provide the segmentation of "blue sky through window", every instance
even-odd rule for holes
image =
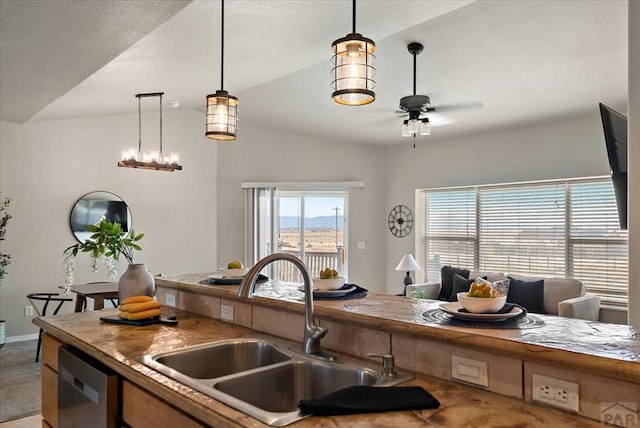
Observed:
[[[339,215],[344,215],[344,199],[341,197],[307,197],[305,204],[305,217],[332,216],[335,216],[335,208],[340,207]],[[300,206],[298,198],[286,197],[282,197],[280,200],[280,210],[279,214],[282,216],[299,216]]]

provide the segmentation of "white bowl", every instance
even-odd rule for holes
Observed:
[[[495,313],[503,307],[506,301],[506,295],[499,294],[495,297],[489,297],[485,298],[481,297],[469,297],[467,292],[459,292],[457,295],[458,302],[470,313]]]
[[[314,278],[312,279],[313,287],[322,290],[333,290],[340,289],[345,283],[345,277],[339,277],[337,278],[328,279]]]
[[[230,278],[237,278],[245,276],[248,272],[249,268],[244,267],[246,268],[234,269],[219,268],[219,272],[223,277]]]

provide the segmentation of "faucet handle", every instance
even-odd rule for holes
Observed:
[[[385,376],[395,376],[395,369],[394,356],[391,354],[386,354],[382,355],[378,354],[368,354],[369,357],[380,358],[382,359],[382,366],[383,364],[382,375]]]

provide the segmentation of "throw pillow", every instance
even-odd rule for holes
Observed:
[[[510,285],[510,279],[508,278],[506,279],[497,281],[492,283],[492,287],[499,293],[503,295],[508,296]]]
[[[460,292],[466,292],[470,290],[471,285],[475,280],[477,278],[470,278],[468,279],[458,274],[453,274],[453,280],[452,293],[450,296],[449,301],[457,301],[457,294]],[[483,279],[487,279],[486,275]]]
[[[441,269],[441,289],[438,298],[440,300],[449,301],[450,297],[452,293],[453,283],[453,275],[457,273],[458,274],[465,278],[468,278],[470,271],[466,269],[449,266],[443,266]]]
[[[544,296],[544,280],[542,280],[528,282],[509,277],[510,284],[506,302],[515,303],[525,308],[530,312],[544,314],[546,313],[543,300]]]

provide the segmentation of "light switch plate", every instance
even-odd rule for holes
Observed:
[[[175,307],[176,305],[176,296],[175,294],[167,293],[165,296],[165,305],[168,306]]]
[[[488,387],[488,364],[484,361],[474,360],[454,355],[452,355],[452,378],[476,385],[486,387]]]

